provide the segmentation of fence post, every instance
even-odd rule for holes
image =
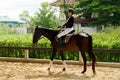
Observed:
[[[81,52],[79,52],[79,62],[83,63],[83,59],[81,55]]]
[[[29,59],[29,49],[25,49],[24,53],[25,57],[24,56],[25,60],[27,60]]]

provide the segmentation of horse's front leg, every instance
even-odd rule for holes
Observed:
[[[54,57],[55,57],[57,50],[55,49],[53,49],[50,62],[49,65],[48,69],[49,71],[52,66]]]
[[[64,72],[66,69],[66,62],[64,61],[65,59],[63,53],[64,52],[60,52],[63,63],[64,68],[63,69]]]

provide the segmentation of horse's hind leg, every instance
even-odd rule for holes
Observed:
[[[85,53],[84,51],[81,51],[81,53],[84,63],[84,68],[82,72],[80,73],[85,73],[87,69],[87,66]]]
[[[89,51],[88,53],[89,55],[92,60],[92,69],[94,74],[96,74],[95,67],[96,58],[94,53],[92,52],[94,51]]]
[[[51,58],[50,63],[48,69],[49,71],[52,66],[54,57],[56,55],[56,51],[58,50],[54,49],[53,49]]]

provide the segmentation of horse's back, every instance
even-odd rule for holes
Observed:
[[[63,50],[80,50],[81,49],[87,51],[89,47],[89,34],[81,32],[80,33],[74,34],[72,35],[69,41],[65,46],[64,44]]]
[[[86,33],[82,32],[75,34],[81,36],[85,37],[89,37],[90,36]]]

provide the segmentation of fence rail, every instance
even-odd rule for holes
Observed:
[[[45,51],[52,51],[52,48],[45,48],[31,47],[14,47],[10,46],[12,47],[4,46],[0,46],[0,49],[7,49],[11,51],[12,50],[23,50],[24,54],[23,58],[19,58],[7,57],[0,57],[0,60],[9,61],[18,61],[33,62],[49,62],[48,58],[47,60],[45,59],[35,59],[29,58],[29,54],[30,50],[34,50]],[[120,53],[120,49],[94,49],[92,50],[96,53],[98,52],[111,53],[115,53],[119,54]],[[120,67],[120,64],[118,63],[112,64],[114,63],[104,63],[100,62],[96,65],[103,66],[107,66],[111,67],[109,66],[114,67]],[[83,64],[79,62],[82,62],[81,59],[80,53],[79,55],[78,58],[79,56],[79,61],[73,61],[75,62],[71,61],[67,61],[67,63],[74,64]],[[55,61],[55,63],[60,63],[60,61]]]
[[[120,49],[93,49],[94,52],[101,52],[110,53],[114,52],[115,53],[120,53]]]
[[[32,50],[52,50],[52,48],[44,48],[32,47],[19,47],[7,46],[0,46],[0,49],[22,49],[27,50],[25,49]]]
[[[33,47],[19,47],[7,46],[0,46],[0,49],[20,49],[18,50],[22,49],[27,50],[25,49],[32,50],[52,50],[52,48],[45,48]],[[120,53],[120,49],[93,49],[94,52],[100,52],[111,53],[109,52],[113,53],[111,52]]]

